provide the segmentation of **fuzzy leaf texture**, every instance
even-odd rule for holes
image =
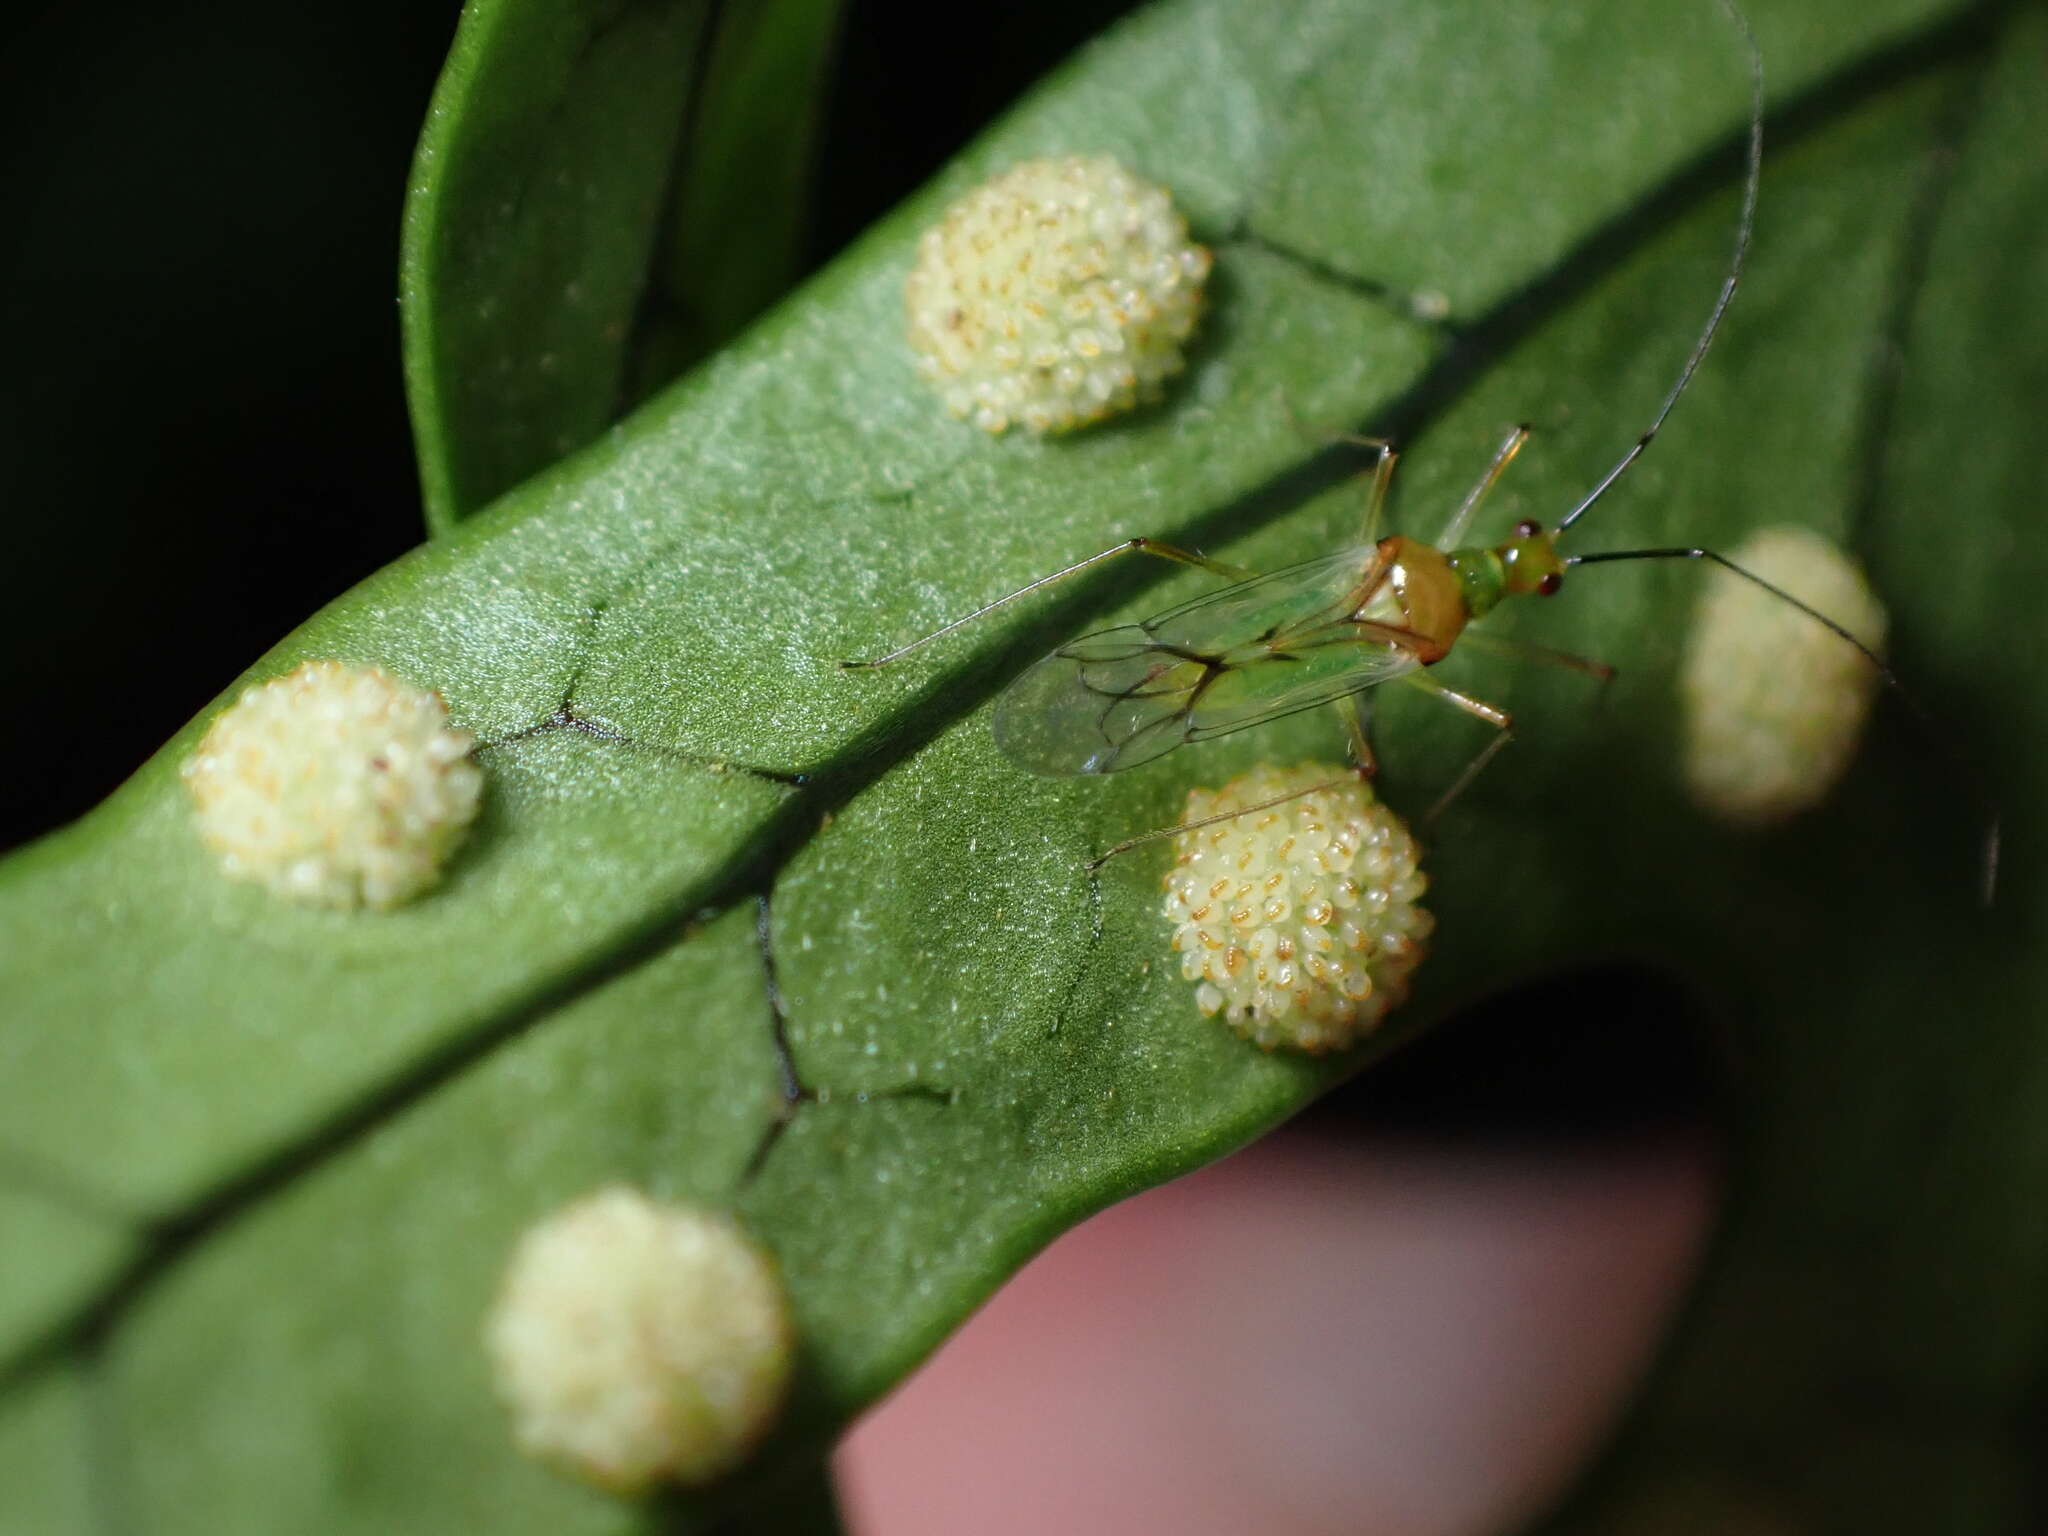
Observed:
[[[1555,519],[1642,428],[1695,335],[1728,258],[1746,94],[1741,56],[1715,6],[1167,2],[1088,47],[907,205],[730,347],[607,433],[332,604],[249,669],[253,681],[322,655],[375,663],[432,687],[485,743],[486,813],[440,890],[389,916],[296,911],[219,878],[198,844],[177,770],[206,724],[197,719],[102,808],[0,867],[1,1531],[607,1532],[698,1529],[717,1499],[637,1509],[579,1491],[516,1456],[485,1376],[478,1324],[513,1236],[557,1203],[611,1179],[738,1209],[782,1260],[805,1343],[793,1410],[727,1505],[815,1467],[820,1448],[1035,1250],[1086,1213],[1243,1143],[1375,1053],[1323,1064],[1261,1055],[1200,1016],[1164,950],[1157,846],[1085,873],[1096,850],[1173,819],[1187,785],[1344,748],[1336,722],[1307,714],[1096,783],[1031,779],[993,751],[986,716],[1000,683],[1061,639],[1194,596],[1199,574],[1108,568],[872,675],[837,670],[1135,531],[1270,569],[1356,536],[1359,456],[1303,436],[1350,428],[1403,442],[1393,526],[1431,537],[1515,420],[1538,428],[1485,517]],[[2048,1278],[2048,1045],[2038,1028],[2039,817],[2018,793],[2048,727],[2048,664],[2019,620],[2048,568],[2035,517],[2034,404],[2048,393],[2047,14],[1897,0],[1758,0],[1773,106],[1753,266],[1720,342],[1651,454],[1572,534],[1576,550],[1737,540],[1760,522],[1806,521],[1854,549],[1891,608],[1896,663],[2008,810],[1999,905],[1973,902],[1978,808],[1953,768],[1893,706],[1832,804],[1783,833],[1741,837],[1704,823],[1678,790],[1673,669],[1698,573],[1662,565],[1584,569],[1555,601],[1487,622],[1622,668],[1600,711],[1580,680],[1453,656],[1444,676],[1515,707],[1521,738],[1438,827],[1428,859],[1439,939],[1389,1042],[1458,1004],[1576,961],[1630,954],[1670,967],[1721,1014],[1741,1100],[1726,1216],[1700,1288],[1616,1447],[1557,1520],[1559,1529],[1749,1529],[2000,1532],[2027,1529]],[[953,194],[1027,154],[1105,150],[1170,189],[1217,256],[1212,317],[1163,406],[1067,440],[992,439],[940,416],[902,346],[901,284],[916,236]],[[1384,796],[1413,815],[1480,744],[1475,723],[1404,693],[1379,710]],[[805,1096],[786,1099],[778,1030]]]

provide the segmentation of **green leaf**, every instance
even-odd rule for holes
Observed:
[[[2024,296],[2048,291],[2048,170],[2037,150],[2048,130],[2048,9],[2013,10],[1991,58],[1965,71],[1915,169],[1924,181],[1893,331],[1871,365],[1863,486],[1848,526],[1895,618],[1893,653],[1930,705],[1955,761],[1912,730],[1883,737],[1827,825],[1787,836],[1779,893],[1723,923],[1748,949],[1729,1016],[1744,1132],[1718,1248],[1631,1428],[1562,1528],[1635,1529],[1656,1510],[1668,1529],[1696,1529],[1703,1512],[1744,1510],[1745,1529],[1791,1524],[1868,1531],[2022,1531],[2039,1525],[2038,1423],[2048,1271],[2048,1054],[2040,1024],[2041,820],[2030,802],[2048,736],[2048,656],[2025,640],[2028,610],[2048,570],[2034,523],[2040,469],[2019,415],[2048,391],[2043,318]],[[1964,771],[1992,785],[2005,810],[2005,854],[1996,908],[1982,911],[1958,893],[1952,842],[1978,808]]]
[[[1041,1244],[1084,1213],[1245,1140],[1357,1065],[1264,1057],[1202,1019],[1164,952],[1156,848],[1085,873],[1097,849],[1174,819],[1183,791],[1264,759],[1341,753],[1334,725],[1306,715],[1097,784],[1031,780],[994,753],[985,718],[997,685],[1061,637],[1191,596],[1200,577],[1111,568],[875,675],[841,675],[834,658],[873,653],[1135,530],[1271,567],[1356,536],[1355,458],[1305,443],[1297,423],[1395,432],[1406,447],[1393,521],[1428,537],[1518,418],[1539,428],[1486,518],[1556,517],[1641,430],[1694,337],[1728,258],[1744,92],[1740,54],[1716,10],[1605,3],[1536,17],[1481,1],[1275,8],[1183,0],[1147,11],[1083,54],[920,196],[740,342],[582,452],[336,602],[250,671],[264,678],[312,655],[373,661],[442,692],[485,746],[489,808],[442,890],[384,917],[293,911],[218,878],[198,847],[177,775],[197,721],[102,809],[0,868],[0,1187],[58,1191],[141,1249],[113,1281],[52,1268],[75,1310],[8,1338],[17,1403],[74,1369],[111,1405],[90,1420],[135,1525],[180,1529],[608,1531],[660,1522],[557,1483],[512,1453],[477,1348],[478,1323],[515,1233],[560,1201],[609,1178],[739,1208],[781,1259],[806,1344],[794,1410],[736,1501],[791,1473]],[[1740,1471],[1799,1528],[1998,1530],[2022,1469],[2015,1426],[2040,1369],[2042,1049],[2031,1016],[2037,822],[2012,794],[2005,899],[1987,915],[1969,901],[1975,805],[1921,735],[1889,722],[1833,806],[1781,835],[1741,838],[1703,824],[1676,789],[1672,676],[1696,573],[1640,565],[1574,573],[1566,598],[1499,623],[1623,667],[1599,713],[1578,681],[1451,659],[1445,674],[1515,706],[1521,739],[1439,827],[1430,857],[1440,942],[1390,1043],[1461,1000],[1572,961],[1627,952],[1666,962],[1724,1010],[1743,1074],[1742,1154],[1721,1258],[1600,1498]],[[1778,101],[1752,271],[1716,351],[1650,456],[1577,531],[1579,549],[1735,539],[1761,522],[1811,521],[1864,553],[1893,607],[1896,660],[1966,755],[2010,787],[2039,749],[2043,696],[2010,625],[2047,573],[2032,526],[2031,409],[2042,388],[2039,12],[1999,29],[1935,4],[1789,0],[1756,16]],[[899,289],[916,233],[960,188],[1024,154],[1103,149],[1168,185],[1218,252],[1214,313],[1190,371],[1158,409],[1068,441],[990,440],[940,417],[903,355]],[[1386,798],[1419,807],[1479,745],[1472,723],[1404,692],[1381,709]],[[1422,292],[1448,303],[1450,327],[1415,319]]]
[[[751,5],[724,5],[716,11],[717,36],[675,187],[675,202],[642,304],[626,404],[638,402],[731,338],[785,292],[796,270],[812,156],[824,100],[823,78],[840,8],[839,0],[759,0]]]
[[[784,290],[793,272],[822,71],[837,17],[838,0],[777,0],[740,6],[705,0],[474,0],[466,8],[422,136],[409,193],[400,276],[407,372],[429,527],[442,532],[524,478],[590,440],[644,395],[726,340]]]
[[[0,1339],[15,1341],[36,1336],[62,1320],[80,1296],[102,1289],[133,1260],[140,1245],[137,1234],[119,1214],[99,1211],[74,1191],[43,1187],[30,1170],[11,1166],[0,1186],[0,1231],[8,1236],[9,1262],[0,1271]]]
[[[13,1382],[0,1407],[0,1484],[8,1493],[0,1510],[0,1530],[31,1536],[79,1536],[101,1529],[106,1506],[93,1487],[94,1463],[86,1371],[72,1364],[32,1372]]]

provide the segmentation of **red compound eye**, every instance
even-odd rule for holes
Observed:
[[[1537,521],[1524,518],[1515,525],[1514,532],[1517,537],[1524,540],[1536,538],[1541,533],[1541,526]]]
[[[1555,595],[1561,588],[1563,579],[1561,573],[1551,572],[1542,577],[1538,584],[1537,590],[1540,595],[1547,597]]]

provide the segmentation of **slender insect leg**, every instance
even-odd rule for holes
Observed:
[[[1389,439],[1337,430],[1316,428],[1301,416],[1285,392],[1281,390],[1278,395],[1280,404],[1295,432],[1304,442],[1314,445],[1342,443],[1383,453],[1393,453],[1395,444]]]
[[[1369,782],[1376,778],[1378,769],[1377,759],[1370,738],[1374,694],[1368,691],[1352,695],[1338,706],[1345,714],[1352,750],[1353,762],[1360,776]]]
[[[1596,717],[1603,710],[1608,696],[1608,690],[1616,675],[1616,668],[1604,662],[1507,636],[1490,634],[1480,630],[1468,629],[1460,638],[1460,647],[1498,656],[1515,662],[1542,665],[1575,672],[1594,679],[1597,689],[1592,702],[1592,709]]]
[[[1331,434],[1328,440],[1375,451],[1376,457],[1373,465],[1362,523],[1361,544],[1377,545],[1384,510],[1396,462],[1399,456],[1394,444],[1388,439],[1341,432]]]
[[[1329,780],[1246,808],[1144,833],[1119,843],[1089,861],[1085,867],[1092,873],[1117,855],[1152,841],[1263,810],[1311,793],[1344,784],[1354,777],[1370,782],[1377,774],[1377,759],[1370,742],[1371,713],[1374,701],[1369,690],[1336,702],[1342,707],[1347,701],[1351,707],[1346,711],[1354,757],[1353,774]],[[1387,625],[1366,626],[1388,643],[1408,650],[1418,638]],[[1459,695],[1451,695],[1467,707],[1492,708]],[[1421,672],[1409,676],[1426,677]]]
[[[1399,679],[1492,725],[1497,733],[1464,768],[1421,819],[1426,830],[1448,809],[1513,737],[1513,718],[1510,713],[1475,697],[1451,689],[1426,672],[1417,671]]]
[[[1375,463],[1362,525],[1361,543],[1367,545],[1378,544],[1383,512],[1398,454],[1390,444],[1378,439],[1347,439],[1379,448],[1379,456]]]
[[[1144,536],[1136,536],[1042,577],[878,658],[840,660],[842,669],[871,669],[886,665],[940,637],[966,625],[1019,598],[1118,555],[1138,552],[1201,569],[1233,582],[1248,580],[1258,573]]]
[[[1539,645],[1514,637],[1491,634],[1475,628],[1466,630],[1460,637],[1459,648],[1492,654],[1507,659],[1571,670],[1595,678],[1604,687],[1616,676],[1616,668],[1602,661]]]
[[[1352,782],[1356,774],[1346,774],[1242,808],[1143,833],[1122,841],[1089,860],[1083,868],[1094,873],[1116,856],[1153,841],[1261,812],[1302,797]]]
[[[1448,551],[1461,545],[1480,505],[1529,437],[1532,428],[1524,424],[1516,427],[1504,441],[1488,469],[1467,495],[1435,542],[1435,548]]]
[[[1297,434],[1311,443],[1340,443],[1372,451],[1376,454],[1363,522],[1362,543],[1370,545],[1378,542],[1380,523],[1397,455],[1396,447],[1390,439],[1347,432],[1318,432],[1301,418],[1288,398],[1282,393],[1281,403]]]

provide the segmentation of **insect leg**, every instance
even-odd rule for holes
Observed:
[[[1019,598],[1118,555],[1137,551],[1207,571],[1232,582],[1247,580],[1258,573],[1144,536],[1136,536],[1031,582],[944,625],[938,629],[877,658],[840,660],[839,666],[847,670],[879,668],[940,637],[966,625]]]
[[[1513,718],[1510,713],[1475,697],[1450,689],[1429,673],[1419,671],[1404,675],[1400,680],[1431,694],[1493,726],[1497,733],[1466,766],[1422,818],[1424,828],[1430,827],[1468,787],[1513,737]]]
[[[1264,811],[1293,800],[1350,782],[1354,775],[1345,774],[1250,806],[1143,833],[1122,841],[1089,860],[1084,867],[1090,873],[1097,871],[1111,859],[1125,852],[1153,841]]]
[[[1615,677],[1617,669],[1605,662],[1538,645],[1513,637],[1492,634],[1476,628],[1464,632],[1459,641],[1460,648],[1492,654],[1508,659],[1573,670],[1596,679],[1603,687]]]
[[[1377,545],[1383,512],[1398,455],[1390,443],[1379,439],[1346,439],[1363,445],[1378,447],[1379,453],[1374,468],[1362,525],[1361,545]]]
[[[1529,437],[1531,428],[1525,424],[1516,427],[1504,441],[1487,471],[1473,487],[1436,540],[1435,547],[1448,551],[1461,545],[1481,503]]]
[[[1333,701],[1342,709],[1348,702],[1346,713],[1355,763],[1351,775],[1334,778],[1254,806],[1148,832],[1122,841],[1089,861],[1085,867],[1092,872],[1119,854],[1152,841],[1257,812],[1319,790],[1334,787],[1355,776],[1370,782],[1377,774],[1377,760],[1369,739],[1373,701],[1369,691],[1362,691],[1344,700]],[[1360,627],[1374,631],[1390,644],[1411,651],[1418,638],[1393,626],[1369,625]],[[1441,690],[1467,707],[1491,711],[1493,707]],[[1504,723],[1509,717],[1494,710]],[[1428,674],[1415,673],[1408,676],[1424,677]]]
[[[1369,782],[1377,777],[1378,765],[1370,739],[1372,708],[1376,694],[1366,691],[1351,695],[1348,700],[1340,702],[1339,707],[1344,710],[1352,747],[1353,762],[1359,774]]]
[[[1290,400],[1282,393],[1281,404],[1298,434],[1307,441],[1319,443],[1341,443],[1376,453],[1363,522],[1362,544],[1371,545],[1378,543],[1381,518],[1397,454],[1394,444],[1390,439],[1339,431],[1324,433],[1316,432],[1299,416]]]
[[[1387,439],[1348,433],[1334,433],[1328,440],[1374,451],[1375,455],[1363,518],[1360,544],[1370,546],[1378,543],[1383,512],[1398,454],[1392,442]]]

